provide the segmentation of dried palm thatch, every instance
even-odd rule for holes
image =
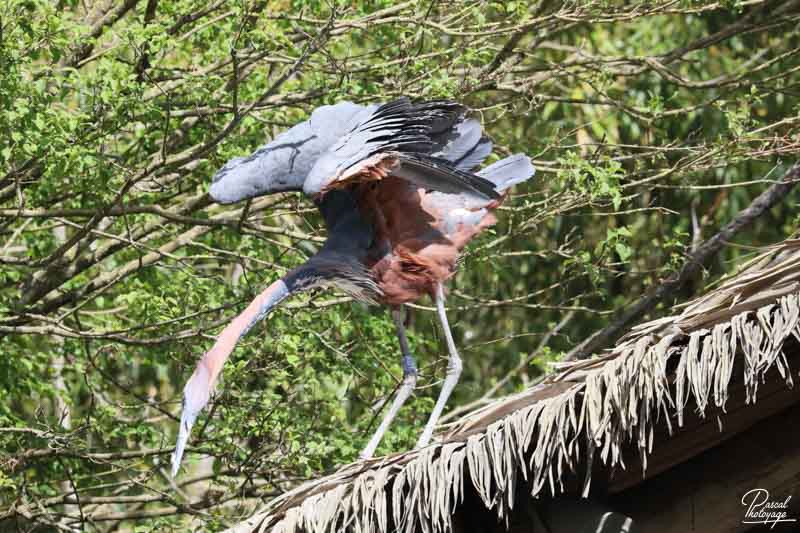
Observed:
[[[515,500],[515,491],[524,486],[533,495],[560,493],[566,476],[584,470],[583,494],[589,491],[593,461],[599,460],[608,470],[624,466],[622,449],[631,446],[638,449],[643,469],[652,450],[656,426],[665,424],[671,434],[674,422],[681,427],[688,404],[701,416],[711,407],[725,408],[736,362],[742,370],[748,403],[756,401],[759,385],[769,370],[777,371],[789,387],[793,381],[783,346],[790,336],[800,340],[800,239],[784,241],[749,263],[739,274],[724,281],[717,289],[685,306],[679,314],[637,326],[609,353],[588,361],[566,365],[547,380],[525,392],[501,400],[465,416],[438,443],[427,448],[347,466],[335,474],[305,484],[271,502],[270,506],[228,531],[236,532],[361,531],[365,532],[412,531],[435,532],[451,530],[453,509],[463,500],[466,483],[471,484],[487,508],[496,510],[499,518],[508,517]]]

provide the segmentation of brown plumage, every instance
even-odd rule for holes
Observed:
[[[429,201],[429,192],[395,176],[391,176],[376,183],[359,185],[355,191],[363,214],[373,225],[376,240],[371,248],[366,265],[383,294],[381,299],[385,304],[396,305],[415,301],[426,295],[434,296],[436,284],[446,281],[454,274],[459,254],[469,241],[483,229],[494,223],[496,219],[489,210],[476,224],[460,223],[454,230],[445,227],[443,221],[447,213]],[[494,201],[492,207],[499,205],[500,201]]]

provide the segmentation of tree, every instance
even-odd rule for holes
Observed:
[[[316,210],[299,196],[286,194],[231,207],[216,206],[206,195],[210,177],[229,158],[247,153],[325,103],[382,101],[403,94],[416,98],[453,97],[473,107],[495,142],[499,156],[522,150],[535,158],[539,177],[516,193],[500,211],[500,223],[470,248],[450,295],[452,322],[465,359],[465,373],[451,405],[475,405],[519,389],[682,266],[695,245],[716,233],[793,165],[800,154],[798,86],[800,1],[514,2],[301,2],[150,0],[78,1],[5,0],[0,9],[0,343],[0,526],[13,530],[183,531],[188,525],[214,531],[234,522],[256,504],[313,475],[355,458],[402,373],[390,317],[336,294],[320,293],[294,299],[247,336],[224,371],[225,386],[190,441],[189,469],[174,482],[165,474],[177,425],[181,385],[216,333],[259,289],[313,253],[324,238]],[[797,192],[789,186],[785,198],[736,233],[737,244],[722,247],[698,274],[661,297],[652,317],[732,269],[758,246],[784,238],[797,228]],[[444,351],[429,304],[417,305],[411,342],[421,364],[421,389],[402,412],[379,452],[411,447],[439,390],[431,386],[443,375]]]

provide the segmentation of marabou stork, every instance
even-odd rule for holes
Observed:
[[[438,419],[463,369],[446,317],[443,283],[454,274],[459,253],[473,236],[496,221],[491,211],[501,203],[509,187],[529,179],[535,172],[529,157],[518,153],[472,173],[492,151],[492,144],[482,133],[479,121],[469,117],[467,108],[451,101],[412,102],[406,97],[385,104],[363,106],[348,102],[318,107],[305,122],[299,123],[250,155],[232,159],[214,176],[209,195],[219,203],[231,203],[281,191],[302,191],[311,198],[321,211],[329,236],[317,254],[268,287],[222,331],[212,348],[203,357],[185,386],[178,440],[172,460],[172,474],[176,475],[193,424],[210,397],[222,367],[240,338],[279,303],[296,292],[332,285],[362,301],[390,305],[402,354],[403,381],[385,417],[362,453],[363,458],[371,457],[387,428],[416,385],[417,368],[405,335],[403,305],[430,294],[435,303],[449,352],[446,376],[438,399],[416,446],[427,446]]]

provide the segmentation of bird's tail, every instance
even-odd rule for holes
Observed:
[[[530,158],[524,154],[515,154],[506,158],[496,162],[477,172],[477,175],[488,180],[493,183],[497,192],[502,194],[514,185],[524,182],[533,177],[535,173],[535,169]]]

